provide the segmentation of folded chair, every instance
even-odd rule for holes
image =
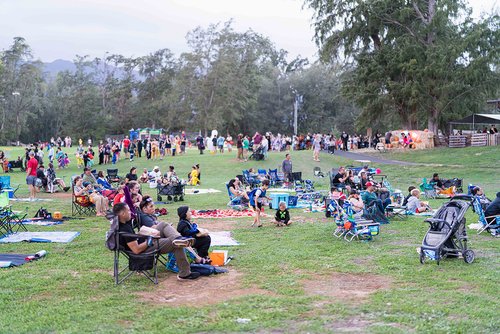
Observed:
[[[8,192],[0,192],[0,232],[4,235],[14,233],[20,230],[27,231],[27,229],[23,222],[24,218],[27,216],[27,212],[13,211],[9,203]]]
[[[485,217],[484,211],[478,196],[474,196],[472,200],[473,207],[474,211],[478,216],[478,223],[483,226],[478,230],[478,234],[481,234],[484,230],[490,231],[494,236],[500,232],[500,215],[491,216]]]

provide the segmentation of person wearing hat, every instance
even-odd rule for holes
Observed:
[[[160,167],[158,166],[154,166],[153,171],[150,172],[150,180],[153,179],[157,182],[159,182],[160,181],[162,177],[162,172],[161,174]]]
[[[366,188],[367,186],[366,192],[363,193],[362,198],[363,202],[364,202],[366,207],[369,207],[373,205],[376,205],[380,212],[384,214],[385,214],[385,208],[391,203],[390,198],[388,198],[382,202],[382,200],[378,198],[377,194],[375,193],[376,189],[376,185],[371,181],[366,183]]]
[[[74,180],[74,195],[89,199],[91,203],[94,203],[96,208],[96,216],[106,216],[107,211],[109,207],[109,203],[107,198],[103,196],[96,191],[94,189],[91,183],[86,181],[83,181],[82,177],[78,176]]]
[[[197,224],[191,222],[192,215],[190,211],[188,206],[182,206],[177,209],[177,211],[179,218],[179,222],[177,226],[177,231],[184,237],[190,238],[194,238],[195,240],[193,247],[197,252],[199,256],[209,261],[208,253],[211,243],[211,239],[207,231],[202,229],[198,228]]]

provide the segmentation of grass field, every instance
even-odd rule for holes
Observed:
[[[157,287],[137,275],[118,287],[114,285],[112,275],[113,254],[104,247],[104,236],[109,224],[102,218],[73,219],[52,227],[27,227],[32,231],[78,231],[82,234],[69,244],[0,244],[0,253],[29,253],[44,249],[48,251],[47,258],[15,268],[0,270],[0,333],[132,333],[213,333],[226,332],[291,333],[367,332],[378,333],[498,333],[500,326],[497,313],[500,260],[498,240],[485,233],[480,236],[470,230],[470,247],[477,254],[474,264],[466,264],[460,259],[443,260],[439,266],[432,262],[420,265],[416,251],[428,227],[421,216],[385,225],[373,242],[346,242],[332,237],[335,223],[320,213],[305,213],[300,210],[291,210],[292,219],[297,222],[289,228],[277,228],[268,223],[262,228],[250,228],[251,218],[238,218],[223,220],[198,219],[196,223],[210,230],[231,230],[241,246],[227,248],[234,259],[228,267],[230,273],[189,282],[178,282],[173,274],[161,268]],[[430,151],[382,155],[387,158],[443,165],[437,166],[379,166],[395,188],[404,189],[437,171],[443,177],[459,177],[470,183],[483,186],[491,199],[500,188],[498,147],[471,149],[438,149]],[[235,154],[199,155],[193,149],[184,156],[170,157],[163,161],[121,161],[117,166],[123,176],[133,164],[140,169],[159,165],[163,173],[173,163],[179,175],[187,175],[193,163],[201,163],[202,188],[216,188],[222,192],[208,195],[187,195],[184,204],[196,209],[226,208],[227,198],[224,183],[246,168],[276,168],[283,159],[283,153],[272,153],[265,162],[236,162]],[[354,162],[330,155],[321,155],[321,163],[312,163],[312,152],[291,152],[295,171],[303,171],[303,178],[314,179],[318,188],[327,189],[328,179],[313,178],[312,168],[318,164],[323,171]],[[11,202],[14,209],[25,210],[32,216],[41,205],[52,211],[61,211],[66,217],[71,214],[71,195],[39,194],[44,198],[54,198],[49,202]],[[18,197],[27,197],[24,173],[17,171],[11,174],[13,184],[22,183]],[[169,210],[166,221],[177,223],[176,211],[178,203],[161,206]],[[57,173],[68,181],[71,175],[82,172],[73,167]],[[466,214],[467,224],[477,220],[471,210]],[[10,157],[19,155],[17,149],[3,148]],[[441,202],[436,200],[430,204],[437,208]],[[143,193],[154,193],[143,186]]]

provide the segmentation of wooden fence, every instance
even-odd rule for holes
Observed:
[[[448,147],[456,148],[461,147],[471,146],[475,147],[488,146],[493,146],[500,145],[500,134],[495,134],[477,133],[469,136],[465,135],[452,135],[448,137]]]

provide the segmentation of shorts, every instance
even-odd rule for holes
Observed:
[[[260,211],[262,208],[262,203],[256,203],[256,205],[252,205],[252,208],[255,210],[259,209]]]
[[[222,145],[218,145],[219,150],[220,149],[223,149],[224,146]]]
[[[29,185],[35,186],[37,177],[35,176],[30,175],[26,177],[26,184]]]

